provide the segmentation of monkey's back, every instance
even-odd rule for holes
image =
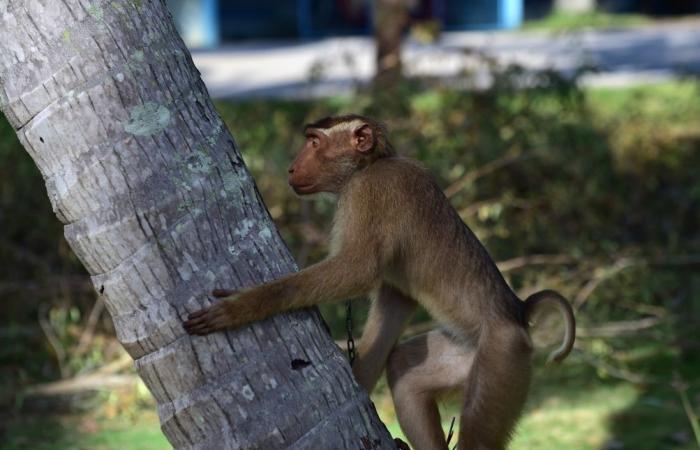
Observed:
[[[508,286],[486,249],[460,217],[428,171],[415,161],[397,156],[378,160],[359,174],[355,188],[364,190],[367,211],[362,213],[371,216],[378,235],[389,241],[381,243],[383,250],[383,276],[387,282],[406,291],[411,296],[424,305],[437,320],[448,325],[453,324],[461,329],[481,328],[484,321],[474,322],[476,318],[486,318],[490,321],[507,320],[522,324],[522,303]]]

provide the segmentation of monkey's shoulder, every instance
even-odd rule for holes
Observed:
[[[418,189],[432,188],[435,184],[432,175],[417,161],[403,157],[388,157],[377,160],[364,171],[363,176],[362,184],[372,186],[388,192],[394,191],[401,192],[412,191]]]

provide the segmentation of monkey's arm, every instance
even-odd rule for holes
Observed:
[[[357,252],[341,252],[301,271],[274,281],[236,293],[222,299],[210,307],[190,314],[184,324],[187,333],[202,335],[226,328],[236,328],[248,323],[260,320],[280,312],[307,307],[321,303],[334,301],[366,294],[377,284],[379,277],[378,265],[375,257]]]
[[[370,308],[367,320],[359,343],[357,357],[352,366],[353,372],[360,385],[364,387],[368,392],[372,391],[385,366],[389,355],[402,333],[408,320],[415,310],[417,305],[416,301],[389,285],[382,284]]]

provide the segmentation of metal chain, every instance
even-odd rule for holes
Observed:
[[[447,434],[446,442],[448,445],[449,446],[452,436],[453,437],[455,421],[456,417],[454,416],[453,415],[449,429],[448,436]],[[454,448],[456,449],[456,445]]]
[[[353,336],[353,328],[352,309],[352,305],[351,300],[347,300],[346,305],[346,320],[347,342],[347,347],[348,357],[351,365],[352,365],[356,357],[355,342]]]

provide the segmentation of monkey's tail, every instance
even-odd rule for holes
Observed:
[[[570,352],[573,346],[575,338],[576,328],[574,313],[572,308],[568,301],[560,294],[552,290],[543,290],[529,296],[525,301],[525,312],[526,320],[528,321],[536,309],[542,304],[548,304],[556,307],[561,313],[564,319],[565,325],[565,332],[563,341],[560,347],[552,352],[548,358],[548,362],[552,361],[561,362]]]

